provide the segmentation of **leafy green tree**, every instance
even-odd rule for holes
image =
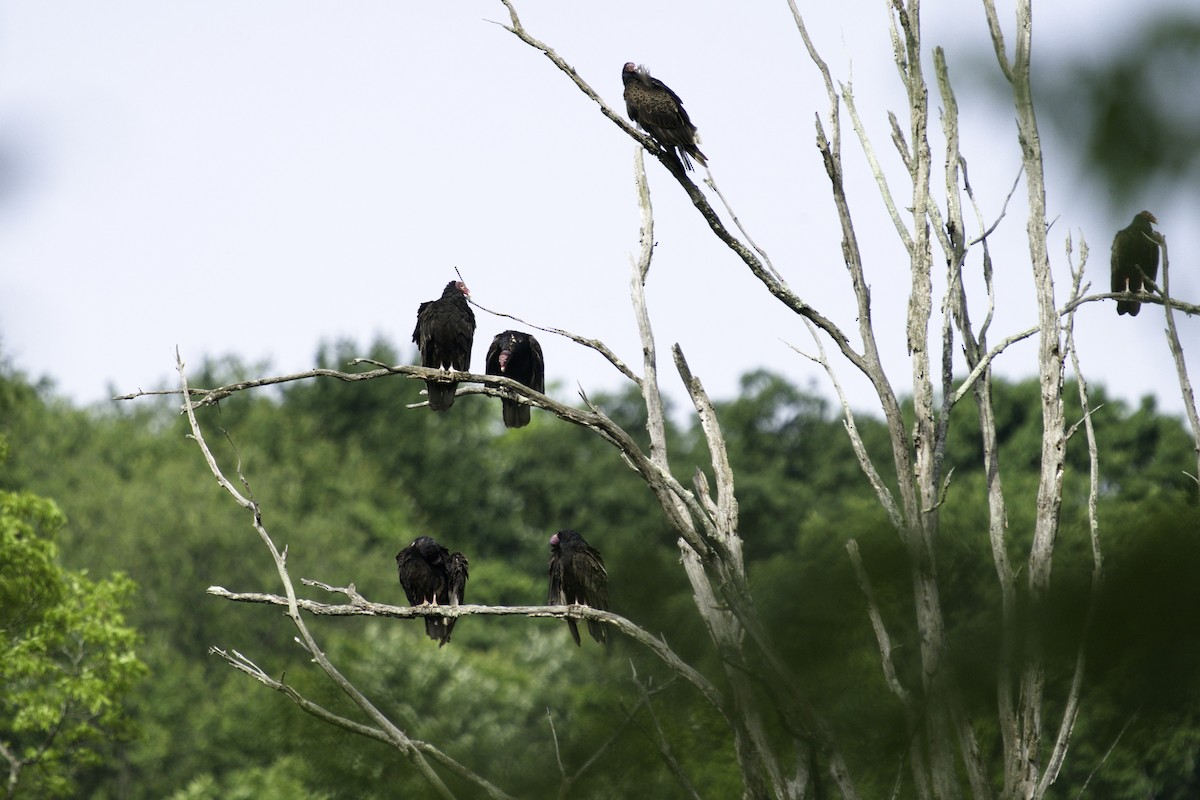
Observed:
[[[67,520],[53,501],[29,493],[0,491],[0,753],[8,767],[5,796],[59,797],[74,794],[76,772],[99,763],[114,742],[129,737],[133,731],[124,698],[147,672],[135,651],[137,633],[124,622],[124,608],[134,593],[135,584],[121,573],[103,581],[92,581],[85,571],[71,571],[59,566],[54,536]]]

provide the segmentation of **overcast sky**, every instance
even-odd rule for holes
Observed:
[[[274,374],[309,369],[322,340],[389,338],[409,355],[418,302],[435,298],[458,267],[480,305],[605,341],[640,372],[640,351],[628,297],[630,255],[637,249],[638,217],[631,172],[635,145],[541,55],[493,23],[508,18],[500,2],[175,2],[128,0],[121,2],[0,2],[0,351],[31,376],[51,376],[63,394],[82,404],[171,381],[175,346],[193,366],[206,355],[270,361]],[[554,47],[613,107],[622,111],[620,69],[625,60],[643,63],[684,98],[721,191],[794,289],[856,339],[857,325],[827,180],[814,145],[813,114],[828,115],[828,101],[784,3],[518,1],[531,33]],[[814,349],[808,333],[709,232],[662,166],[648,158],[658,246],[647,289],[668,391],[681,398],[666,348],[678,341],[712,396],[731,397],[741,374],[763,364],[832,396],[822,372],[788,348]],[[974,68],[994,64],[979,3],[940,0],[924,4],[925,42],[946,46],[963,116],[963,148],[985,216],[997,216],[1020,165],[1011,109],[998,106]],[[1060,303],[1068,286],[1064,239],[1088,240],[1093,291],[1106,291],[1110,240],[1143,207],[1152,208],[1171,244],[1172,264],[1195,264],[1200,246],[1196,197],[1104,198],[1061,153],[1072,145],[1045,130],[1052,257]],[[838,80],[850,81],[874,145],[894,181],[903,177],[885,123],[888,108],[906,119],[882,1],[801,3],[811,35]],[[1084,307],[1077,323],[1086,375],[1129,401],[1153,391],[1169,411],[1181,408],[1157,306],[1130,320],[1106,303]],[[878,332],[899,391],[911,381],[903,350],[908,267],[846,119],[843,144],[858,235],[864,249]],[[1035,3],[1035,66],[1074,53],[1102,54],[1140,16],[1187,2],[1050,1]],[[998,304],[992,342],[1037,321],[1024,230],[1023,183],[995,240]],[[539,335],[559,397],[616,388],[622,380],[599,356],[550,335]],[[473,368],[480,372],[490,337],[513,324],[479,311]],[[1033,349],[1017,347],[997,367],[1009,378],[1033,375]],[[868,387],[835,361],[857,407],[873,409]],[[1200,281],[1177,269],[1173,293],[1200,300]],[[1196,322],[1183,322],[1185,345],[1200,353]],[[417,399],[419,383],[396,384]],[[1010,4],[1001,11],[1012,42]]]

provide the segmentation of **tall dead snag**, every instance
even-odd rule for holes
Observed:
[[[1033,101],[1031,79],[1032,49],[1032,12],[1030,0],[1018,0],[1016,7],[1016,41],[1013,58],[1009,59],[1000,22],[992,0],[983,0],[999,67],[1011,86],[1026,186],[1027,213],[1026,232],[1038,311],[1038,365],[1043,430],[1035,523],[1026,565],[1027,614],[1016,698],[1012,698],[1012,686],[1000,686],[1001,714],[1005,747],[1003,796],[1015,798],[1041,797],[1049,785],[1042,780],[1043,758],[1043,709],[1046,675],[1039,624],[1050,583],[1061,505],[1066,442],[1063,398],[1065,359],[1052,271],[1049,265],[1043,156]],[[1017,646],[1012,618],[1006,620],[1006,650],[1010,660]]]

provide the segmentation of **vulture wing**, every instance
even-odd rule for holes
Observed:
[[[465,602],[465,587],[468,577],[468,559],[460,552],[453,552],[449,557],[446,563],[447,573],[447,596],[444,604],[454,606],[460,605]],[[440,641],[439,646],[443,646],[450,641],[451,634],[456,622],[456,618],[443,618],[444,634]]]
[[[623,65],[622,76],[627,113],[631,120],[642,128],[665,149],[676,151],[681,158],[686,169],[692,170],[691,158],[706,166],[706,158],[697,146],[697,128],[692,123],[679,97],[661,81],[650,76],[645,67],[630,62]]]
[[[536,391],[544,393],[544,360],[540,345],[534,337],[524,332],[508,330],[495,336],[489,348],[486,359],[486,375],[502,375],[530,387]],[[507,428],[523,427],[530,422],[530,406],[513,399],[502,399],[502,410],[504,423]]]
[[[553,605],[581,604],[604,610],[609,608],[607,573],[600,552],[588,544],[579,533],[569,529],[560,531],[550,538],[551,556],[549,564],[549,581],[548,604]],[[606,643],[606,631],[602,623],[588,620],[588,631],[598,643]],[[568,626],[577,645],[581,644],[576,620],[567,618]]]
[[[413,338],[421,354],[421,365],[430,368],[468,372],[475,328],[475,319],[467,301],[469,291],[462,281],[451,281],[446,286],[440,299],[420,303]],[[433,411],[446,411],[453,405],[456,388],[455,382],[426,381],[430,407]]]
[[[1117,232],[1113,240],[1111,262],[1112,292],[1142,292],[1145,287],[1142,273],[1151,280],[1156,280],[1159,261],[1159,249],[1152,226],[1158,220],[1148,211],[1141,211],[1129,226]],[[1126,314],[1135,316],[1140,312],[1141,303],[1136,301],[1118,300],[1117,309],[1119,315]]]

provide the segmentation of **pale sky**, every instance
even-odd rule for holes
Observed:
[[[349,336],[365,348],[378,333],[409,350],[417,304],[437,296],[458,267],[480,305],[604,341],[640,373],[640,350],[629,301],[630,256],[637,249],[638,216],[631,172],[635,145],[542,56],[490,21],[508,19],[500,2],[125,1],[121,2],[0,2],[0,351],[31,376],[50,375],[63,394],[82,404],[173,380],[174,349],[196,367],[205,355],[271,360],[273,374],[311,368],[319,342]],[[684,98],[718,185],[793,289],[857,340],[857,322],[826,177],[814,144],[813,113],[828,114],[828,100],[783,1],[748,3],[520,0],[517,7],[531,33],[552,46],[622,114],[620,66],[640,62]],[[731,397],[741,373],[765,365],[832,398],[824,373],[789,349],[814,350],[808,333],[711,234],[661,165],[647,158],[659,242],[647,289],[665,390],[683,400],[668,348],[677,341],[713,397]],[[1020,165],[1012,118],[969,74],[974,64],[994,65],[980,3],[940,0],[924,5],[925,42],[946,46],[963,116],[963,148],[985,216],[996,217]],[[1106,291],[1111,235],[1144,206],[1156,212],[1176,266],[1197,263],[1197,197],[1130,198],[1117,214],[1059,153],[1073,144],[1054,136],[1043,118],[1053,259],[1059,301],[1067,295],[1065,236],[1089,241],[1092,291]],[[800,4],[811,34],[837,80],[850,81],[875,148],[894,182],[902,178],[885,119],[889,108],[906,120],[881,0]],[[1086,376],[1131,402],[1152,391],[1168,411],[1181,408],[1158,306],[1121,320],[1106,302],[1085,307],[1076,322]],[[908,267],[845,115],[842,148],[881,341],[899,392],[912,380],[903,349]],[[1140,15],[1185,2],[1050,2],[1035,3],[1035,63],[1073,53],[1102,53]],[[994,239],[998,292],[992,342],[1037,320],[1024,232],[1024,183]],[[617,388],[622,378],[599,356],[548,334],[539,334],[559,397]],[[478,311],[473,370],[480,371],[491,336],[513,324]],[[996,365],[998,373],[1016,379],[1034,374],[1033,349],[1018,347]],[[867,385],[834,359],[857,408],[875,409]],[[1175,295],[1200,301],[1200,281],[1177,267],[1172,283]],[[1181,333],[1200,374],[1200,322],[1183,319]],[[1011,4],[1000,3],[1011,44]],[[418,400],[419,383],[396,383]]]

